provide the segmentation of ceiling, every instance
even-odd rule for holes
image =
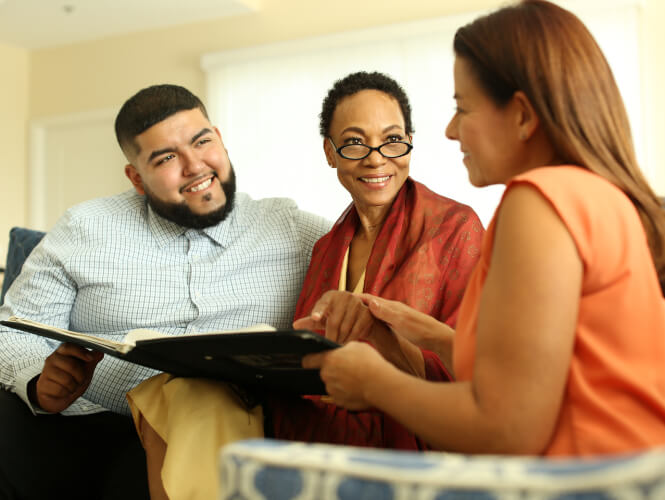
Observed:
[[[50,47],[175,25],[239,15],[258,11],[260,0],[0,0],[0,43],[31,49]]]

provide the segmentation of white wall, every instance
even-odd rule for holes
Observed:
[[[67,208],[84,200],[112,195],[126,190],[131,187],[124,173],[123,167],[126,161],[114,138],[115,109],[78,113],[32,121],[29,134],[30,179],[28,215],[27,226],[36,229],[49,231]]]
[[[642,45],[643,49],[642,58],[643,71],[642,75],[645,116],[644,121],[644,127],[646,131],[645,153],[643,161],[653,176],[653,185],[659,195],[665,196],[665,169],[662,165],[665,161],[665,65],[663,55],[665,51],[665,0],[644,0],[642,12]]]
[[[9,229],[14,226],[26,225],[26,174],[27,170],[26,153],[26,126],[28,118],[29,54],[27,50],[0,44],[0,61],[2,61],[2,76],[0,80],[0,150],[1,154],[0,173],[0,267],[4,267]]]

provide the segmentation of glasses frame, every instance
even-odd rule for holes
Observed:
[[[390,158],[390,159],[402,157],[410,153],[413,148],[413,144],[406,141],[396,141],[386,142],[376,147],[373,147],[363,143],[359,144],[349,144],[337,147],[331,137],[328,137],[328,139],[338,155],[345,159],[352,160],[360,160],[366,158],[375,150],[385,158]],[[387,145],[398,143],[407,145],[407,150],[402,154],[395,156],[388,156],[381,151],[381,148]],[[344,155],[342,151],[345,148],[351,146],[357,146],[359,145],[369,148],[367,154],[358,158],[352,158]]]

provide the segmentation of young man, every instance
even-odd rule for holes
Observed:
[[[298,210],[292,201],[285,199],[254,200],[235,192],[235,175],[219,131],[211,125],[202,102],[187,90],[170,84],[146,88],[125,102],[116,119],[116,137],[129,163],[124,169],[135,190],[108,198],[92,200],[69,209],[28,258],[22,271],[6,295],[0,317],[12,314],[63,328],[121,340],[130,328],[151,328],[173,335],[238,328],[260,322],[288,328],[314,242],[330,228],[326,220]],[[80,497],[85,498],[146,497],[144,456],[128,415],[125,393],[156,372],[110,357],[102,357],[71,344],[59,345],[43,338],[0,328],[0,385],[0,417],[5,429],[0,435],[0,498]],[[36,470],[49,481],[33,481]],[[122,464],[123,478],[114,465]]]

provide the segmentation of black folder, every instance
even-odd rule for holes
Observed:
[[[178,336],[162,336],[145,340],[137,340],[132,344],[61,329],[19,318],[13,317],[0,321],[3,325],[63,342],[69,342],[137,364],[182,377],[204,377],[228,382],[258,393],[277,392],[292,394],[326,394],[317,369],[304,369],[301,365],[302,357],[307,354],[333,349],[340,345],[313,332],[305,330],[269,330],[269,325],[264,325],[267,330],[201,333]]]

